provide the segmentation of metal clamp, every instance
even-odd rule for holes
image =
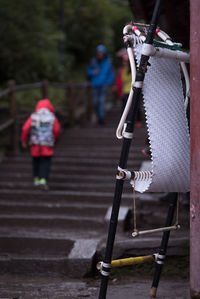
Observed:
[[[126,169],[122,169],[122,168],[118,166],[118,170],[116,178],[118,179],[125,180],[125,179],[129,180],[133,178],[134,176],[134,172],[132,172]]]
[[[155,262],[158,264],[164,264],[164,260],[166,256],[164,255],[158,254],[160,253],[155,253],[154,255],[153,253],[155,260]]]
[[[108,276],[110,275],[111,265],[112,264],[104,263],[103,261],[99,261],[101,262],[98,262],[96,266],[97,268],[103,276]]]

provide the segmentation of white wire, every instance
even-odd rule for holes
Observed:
[[[125,122],[130,108],[132,103],[133,95],[133,88],[132,88],[135,81],[136,73],[136,68],[134,56],[133,51],[133,49],[129,47],[128,49],[127,47],[127,52],[129,59],[131,70],[132,79],[130,92],[127,101],[125,108],[122,115],[116,131],[116,135],[118,139],[122,139],[123,137],[123,131],[125,131],[125,126],[126,126]],[[188,103],[188,98],[190,94],[190,82],[189,75],[187,69],[187,68],[184,62],[180,62],[180,64],[182,68],[185,80],[186,86],[185,107],[185,109],[187,109]],[[161,30],[156,34],[169,45],[174,45],[170,38],[164,31]],[[123,30],[123,34],[128,34],[131,29],[132,29],[131,25],[126,25]],[[141,42],[139,38],[138,41],[133,42],[135,47],[135,42]]]
[[[186,87],[185,102],[184,100],[185,109],[187,109],[188,103],[188,98],[190,95],[190,80],[187,68],[185,63],[184,62],[180,62],[180,63],[184,76]],[[160,30],[157,34],[162,40],[166,41],[167,44],[172,46],[172,45],[176,44],[177,46],[177,43],[173,43],[170,38],[164,31]]]
[[[184,62],[181,62],[180,64],[184,75],[186,87],[185,102],[184,101],[185,109],[187,109],[189,99],[188,99],[190,96],[190,80],[187,68]]]
[[[129,58],[131,70],[132,79],[130,92],[128,97],[126,105],[122,115],[116,131],[116,135],[118,139],[122,139],[123,137],[123,132],[125,129],[125,122],[130,108],[132,103],[133,95],[133,91],[132,87],[135,81],[136,73],[136,68],[133,51],[132,48],[127,48],[127,53]]]

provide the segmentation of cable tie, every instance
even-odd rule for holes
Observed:
[[[128,139],[132,139],[133,137],[133,133],[128,132],[124,131],[126,132],[123,132],[123,137]]]
[[[102,268],[100,269],[100,273],[104,276],[109,276],[111,268],[111,264],[106,263],[102,262],[101,266],[102,264]]]
[[[143,84],[143,81],[135,81],[133,85],[133,87],[140,88],[142,88]]]

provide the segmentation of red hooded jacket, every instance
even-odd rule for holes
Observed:
[[[53,147],[41,145],[35,145],[33,143],[30,147],[30,150],[31,156],[35,157],[44,156],[52,156],[53,154]],[[29,141],[31,127],[32,119],[30,116],[26,121],[22,128],[21,138],[21,142],[26,143]],[[48,109],[51,112],[55,114],[55,110],[51,103],[48,99],[43,99],[39,101],[36,106],[35,111],[36,112],[41,109],[44,108]],[[59,139],[61,127],[60,126],[58,119],[55,117],[53,125],[53,135],[55,139],[55,143]]]

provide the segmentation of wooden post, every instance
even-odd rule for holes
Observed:
[[[11,118],[15,118],[16,112],[16,105],[15,90],[15,82],[14,80],[10,80],[8,83],[10,91],[10,116]]]
[[[191,298],[200,298],[200,260],[199,256],[200,250],[200,132],[200,117],[199,119],[200,111],[200,103],[199,99],[200,95],[200,62],[199,58],[200,46],[200,33],[199,26],[200,4],[200,0],[190,0],[190,50],[191,55],[190,68],[191,93],[190,120],[191,142],[191,186],[190,209],[190,286]]]
[[[15,88],[15,82],[14,80],[10,80],[8,83],[10,91],[9,96],[10,94],[10,118],[14,120],[14,122],[11,128],[10,133],[10,141],[13,152],[14,150],[15,152],[18,147],[18,142],[16,134],[16,105]]]
[[[86,94],[87,100],[86,98],[87,102],[87,120],[90,121],[92,116],[93,108],[92,101],[91,92],[91,88],[89,84],[87,87],[86,85]]]
[[[41,89],[42,93],[42,98],[44,99],[48,99],[49,90],[48,89],[48,80],[44,80],[42,83],[42,89],[41,87],[42,91]]]
[[[70,126],[73,126],[75,123],[75,119],[74,115],[75,111],[74,112],[75,102],[74,104],[75,99],[73,97],[73,85],[70,83],[69,82],[67,89],[67,106],[69,113],[69,120]]]

